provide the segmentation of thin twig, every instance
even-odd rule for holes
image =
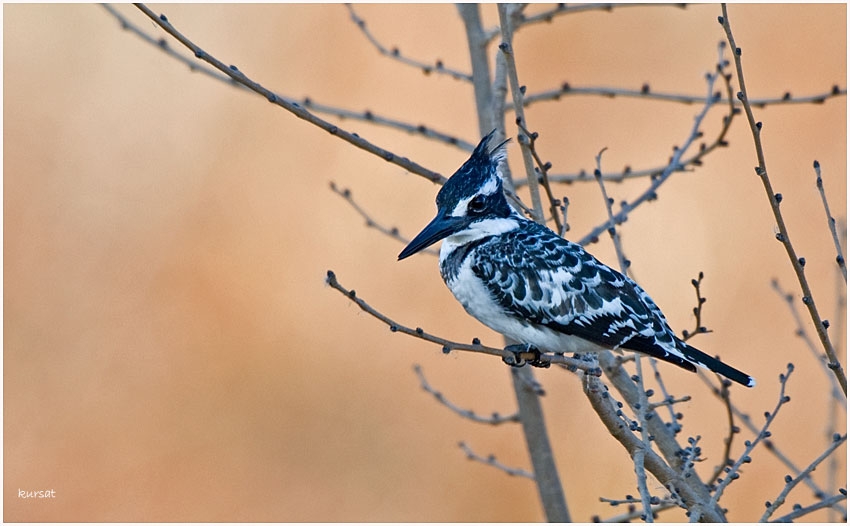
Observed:
[[[197,59],[207,62],[220,72],[225,74],[236,82],[267,99],[271,103],[288,111],[297,117],[310,123],[349,143],[358,148],[377,156],[410,172],[423,177],[435,183],[442,184],[446,181],[445,177],[410,160],[377,146],[356,134],[343,129],[336,125],[322,119],[308,111],[302,106],[285,99],[256,82],[244,74],[234,65],[228,66],[220,60],[206,52],[181,33],[170,23],[165,15],[158,16],[144,4],[133,4],[159,26],[191,51]]]
[[[651,506],[652,497],[647,486],[645,463],[646,450],[652,450],[647,425],[647,413],[649,406],[647,391],[645,387],[642,367],[643,361],[641,356],[635,353],[636,379],[638,391],[638,401],[634,404],[635,414],[641,435],[642,448],[636,449],[632,455],[637,486],[640,497],[640,501],[644,512],[642,519],[649,523],[653,522]],[[596,156],[597,167],[595,173],[606,208],[607,213],[612,225],[608,230],[615,248],[621,273],[627,275],[629,263],[623,252],[619,234],[613,224],[613,215],[611,205],[613,200],[608,197],[604,183],[601,179],[601,159],[604,152],[607,148],[603,148]]]
[[[847,272],[845,259],[836,227],[836,221],[830,212],[824,188],[821,172],[820,163],[815,159],[813,166],[816,173],[816,184],[822,200],[828,223],[828,226],[834,242],[837,254],[836,261],[846,284],[847,278]]]
[[[422,389],[429,393],[440,403],[458,415],[474,422],[492,425],[497,425],[505,423],[516,423],[520,421],[519,413],[514,413],[509,415],[505,415],[495,412],[489,417],[478,416],[474,411],[460,408],[447,399],[443,394],[432,387],[428,382],[420,365],[416,364],[413,367],[414,371],[419,379]]]
[[[626,258],[622,248],[621,237],[615,226],[613,210],[612,207],[613,199],[608,196],[606,188],[601,176],[602,172],[601,167],[601,160],[603,153],[608,149],[605,146],[596,156],[596,168],[594,171],[594,175],[598,183],[605,205],[610,226],[607,230],[611,238],[617,257],[621,272],[625,275],[628,275],[630,263]]]
[[[663,397],[662,402],[654,403],[650,404],[649,409],[654,410],[659,407],[667,407],[669,418],[669,422],[667,425],[671,432],[675,435],[681,431],[682,427],[679,421],[683,418],[682,413],[675,411],[673,404],[683,401],[689,401],[691,397],[688,395],[678,398],[673,397],[668,391],[658,368],[658,361],[650,357],[649,363],[653,371],[653,375]]]
[[[373,219],[354,199],[351,192],[348,188],[342,189],[338,188],[332,180],[329,184],[331,190],[345,200],[365,221],[368,228],[372,228],[405,245],[409,244],[410,240],[400,235],[397,227],[387,227],[380,224]],[[439,255],[438,251],[432,248],[426,248],[420,252],[435,256]]]
[[[582,95],[589,96],[599,96],[607,98],[623,97],[664,102],[675,102],[685,104],[693,104],[703,102],[705,97],[697,95],[689,95],[651,90],[648,84],[644,84],[640,89],[633,89],[599,86],[576,86],[564,81],[560,87],[536,93],[528,94],[524,100],[525,106],[548,101],[557,101],[566,96]],[[800,104],[822,104],[829,99],[847,95],[847,90],[834,85],[829,91],[810,95],[794,97],[788,92],[779,97],[755,99],[750,102],[752,106],[757,107],[778,106]],[[730,102],[737,105],[742,104],[733,97]]]
[[[645,512],[641,519],[648,523],[652,523],[653,519],[651,507],[652,499],[647,485],[645,463],[645,459],[646,451],[651,449],[649,433],[647,427],[647,414],[649,403],[646,389],[643,381],[642,364],[643,361],[640,356],[636,355],[636,367],[640,406],[636,409],[636,416],[640,430],[643,448],[636,449],[632,457],[637,484],[638,491],[641,499],[642,506]]]
[[[628,512],[610,517],[604,518],[597,516],[591,517],[591,522],[600,523],[628,523],[635,519],[639,518],[645,514],[644,510],[638,509],[633,505],[630,505]],[[676,500],[670,499],[664,499],[658,504],[652,506],[652,512],[654,519],[659,513],[659,512],[679,506],[679,504]],[[615,504],[611,503],[613,507]]]
[[[781,522],[783,523],[792,522],[797,519],[815,511],[825,508],[830,508],[847,499],[846,489],[838,494],[827,497],[805,508],[801,507],[789,513],[770,522]],[[842,522],[846,522],[846,514],[842,521]]]
[[[357,111],[337,107],[317,102],[308,96],[298,99],[277,94],[278,97],[293,104],[299,104],[317,113],[328,115],[332,115],[341,119],[360,121],[403,131],[457,147],[465,151],[472,152],[475,145],[456,136],[443,133],[423,124],[414,124],[378,114],[370,110]],[[165,39],[156,39],[141,28],[131,22],[112,6],[108,4],[99,4],[110,14],[117,19],[123,29],[128,31],[150,44],[172,58],[187,65],[192,72],[197,72],[234,87],[247,91],[251,91],[248,87],[235,81],[232,77],[221,73],[214,69],[196,61],[194,57],[185,56],[171,47]]]
[[[525,168],[534,212],[533,219],[539,223],[545,225],[545,220],[534,168],[534,164],[529,145],[530,140],[521,130],[527,126],[524,114],[522,101],[524,89],[520,87],[512,46],[513,32],[511,19],[515,4],[498,4],[498,8],[503,41],[498,45],[505,59],[506,71],[516,115],[516,123],[523,126],[518,135],[518,141],[520,145]]]
[[[579,4],[567,5],[569,4],[559,3],[553,8],[549,8],[541,12],[530,15],[524,15],[517,17],[516,25],[516,29],[540,23],[551,23],[555,17],[562,15],[572,14],[591,11],[604,11],[609,12],[616,8],[635,6],[665,6],[684,7],[684,4],[666,3],[668,4],[626,3],[611,3]],[[489,31],[488,35],[492,38],[499,34],[498,27]]]
[[[791,490],[805,477],[812,472],[840,446],[846,442],[847,438],[847,434],[841,435],[836,434],[833,438],[833,440],[824,452],[820,455],[796,477],[786,476],[785,481],[785,485],[777,497],[769,505],[758,522],[767,522],[773,514],[781,505],[785,503],[787,497]]]
[[[673,155],[667,166],[658,177],[654,178],[650,186],[639,196],[632,201],[622,203],[621,211],[593,229],[577,242],[583,246],[589,243],[610,227],[625,221],[631,211],[644,202],[657,198],[657,190],[674,172],[683,169],[681,162],[682,156],[696,139],[702,135],[699,129],[703,120],[711,108],[719,99],[719,93],[713,93],[714,83],[718,75],[722,74],[720,65],[718,65],[718,73],[706,75],[708,91],[703,109],[695,118],[694,124],[688,137],[681,147],[676,147]],[[730,123],[734,111],[730,113],[724,120],[726,124]]]
[[[773,278],[770,283],[772,287],[788,306],[790,312],[795,325],[794,333],[797,337],[801,338],[815,359],[824,366],[822,369],[836,389],[840,392],[840,386],[836,377],[830,373],[828,365],[829,361],[828,357],[820,351],[820,349],[810,337],[806,330],[795,299],[794,295],[784,290],[777,279]],[[846,397],[840,395],[839,399],[846,408]]]
[[[799,475],[802,471],[776,444],[773,440],[764,440],[763,443],[766,449],[778,460],[795,475]],[[759,429],[755,426],[750,415],[744,412],[729,400],[729,405],[736,417],[751,433],[755,434],[759,433]],[[816,495],[825,495],[825,492],[811,476],[805,476],[804,481]],[[700,374],[699,377],[711,390],[714,395],[720,397],[721,395],[720,388],[715,387],[706,375]]]
[[[745,446],[745,450],[735,462],[730,466],[724,469],[726,475],[718,484],[712,498],[712,503],[717,503],[721,497],[726,487],[734,480],[738,479],[740,475],[739,471],[743,464],[751,462],[751,453],[760,442],[772,436],[769,428],[775,419],[782,406],[790,401],[790,397],[785,394],[787,382],[794,369],[793,365],[789,363],[785,373],[779,375],[780,389],[777,403],[773,410],[765,413],[766,421],[756,436],[754,440],[744,442]]]
[[[548,171],[551,167],[551,163],[543,161],[537,151],[536,146],[536,141],[539,136],[538,132],[530,132],[521,122],[517,122],[517,125],[520,130],[528,139],[528,147],[535,162],[536,166],[536,174],[539,175],[539,181],[546,193],[549,204],[550,215],[555,223],[555,231],[562,232],[563,228],[558,212],[558,208],[561,204],[554,196],[548,178]]]
[[[702,297],[700,289],[701,283],[704,277],[704,273],[700,271],[697,278],[690,281],[695,290],[697,298],[697,306],[693,308],[693,312],[695,319],[695,328],[691,333],[686,330],[682,330],[683,336],[683,341],[687,341],[697,334],[703,334],[713,332],[702,325],[702,310],[704,303],[708,300],[704,297]]]
[[[299,101],[292,99],[288,99],[318,113],[335,116],[341,119],[355,120],[402,131],[456,147],[469,153],[474,150],[475,144],[456,136],[441,132],[423,124],[414,124],[378,114],[370,110],[357,111],[339,108],[317,102],[307,96]]]
[[[446,67],[441,60],[437,60],[432,64],[409,58],[403,55],[397,47],[390,49],[386,48],[371,32],[368,28],[364,19],[357,15],[351,3],[346,5],[352,20],[371,44],[383,55],[407,65],[422,70],[426,75],[432,73],[446,74],[457,80],[472,82],[472,76],[468,73]]]
[[[678,398],[669,397],[665,397],[665,399],[659,402],[652,402],[648,404],[648,410],[654,410],[660,407],[666,406],[671,407],[675,404],[688,402],[692,400],[692,397],[689,395],[685,395]]]
[[[496,468],[511,476],[517,476],[527,478],[531,480],[536,480],[535,475],[532,473],[520,468],[515,468],[507,466],[499,462],[493,454],[486,456],[488,457],[483,457],[475,453],[465,442],[461,441],[458,445],[464,452],[468,459],[476,461]]]
[[[803,293],[803,302],[807,307],[820,340],[830,361],[829,366],[838,379],[845,396],[847,395],[847,379],[844,370],[827,333],[824,321],[820,316],[810,287],[804,271],[805,260],[798,257],[790,239],[790,235],[780,210],[781,194],[774,193],[767,170],[764,151],[760,136],[762,122],[756,122],[747,94],[741,57],[742,52],[735,42],[728,16],[727,5],[721,3],[722,15],[718,20],[724,28],[733,56],[740,88],[737,97],[742,103],[749,124],[759,165],[754,169],[762,182],[779,231],[775,237],[783,244],[799,282]]]
[[[721,380],[720,393],[720,397],[726,409],[728,431],[728,435],[723,440],[724,448],[721,460],[708,480],[713,484],[720,476],[726,467],[732,464],[731,454],[733,441],[736,434],[740,433],[740,428],[734,424],[734,416],[729,389],[730,383],[725,379]]]

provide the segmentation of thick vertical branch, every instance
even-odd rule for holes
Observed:
[[[497,127],[497,121],[492,111],[486,111],[492,107],[492,93],[490,81],[490,67],[487,52],[488,40],[481,23],[480,14],[480,5],[472,3],[462,3],[457,5],[461,18],[464,23],[471,61],[473,85],[477,111],[479,119],[479,136],[484,136],[492,130]]]
[[[520,412],[520,417],[535,476],[537,486],[546,517],[548,522],[571,522],[570,516],[560,478],[555,462],[537,389],[532,370],[528,364],[520,368],[511,368],[511,374]]]
[[[511,377],[516,395],[523,431],[534,471],[537,486],[546,517],[549,522],[571,522],[570,516],[552,451],[538,392],[533,386],[537,385],[531,367],[527,365],[523,367],[511,370]],[[476,106],[479,117],[479,127],[482,134],[487,133],[501,121],[501,115],[496,115],[494,110],[496,106],[491,88],[490,71],[486,50],[487,42],[481,23],[478,4],[462,4],[457,7],[465,24],[473,69],[473,84],[475,88]],[[504,180],[507,189],[513,193],[510,177]]]

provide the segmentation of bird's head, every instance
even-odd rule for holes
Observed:
[[[481,140],[470,157],[449,179],[437,194],[436,201],[438,210],[436,216],[407,246],[398,256],[399,261],[406,258],[449,236],[468,236],[470,240],[476,239],[515,228],[517,223],[510,217],[518,215],[507,202],[503,193],[503,184],[499,174],[499,166],[505,159],[505,141],[493,147],[489,145],[495,133],[495,129]]]

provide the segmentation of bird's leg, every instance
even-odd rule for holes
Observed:
[[[552,364],[547,360],[542,360],[543,353],[535,347],[529,344],[515,344],[505,347],[505,350],[513,353],[513,356],[507,356],[503,357],[503,362],[514,367],[522,367],[527,363],[532,366],[537,367],[547,368]],[[531,355],[530,360],[529,357],[523,355]]]

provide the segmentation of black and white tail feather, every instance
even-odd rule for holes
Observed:
[[[399,261],[441,240],[440,269],[444,281],[467,312],[495,331],[545,352],[596,352],[607,349],[637,351],[695,372],[698,365],[748,387],[756,385],[753,378],[687,344],[675,335],[657,305],[637,283],[599,261],[577,244],[561,238],[545,227],[523,217],[506,202],[499,167],[505,158],[504,141],[491,149],[492,132],[482,139],[470,157],[446,183],[436,196],[438,214],[399,255]]]

